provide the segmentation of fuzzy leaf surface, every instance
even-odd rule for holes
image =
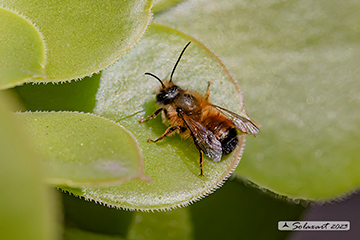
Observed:
[[[185,0],[155,0],[154,3],[152,10],[153,10],[155,14],[158,13],[165,11],[170,8],[175,6],[175,5],[180,3],[181,2]]]
[[[70,112],[28,112],[24,113],[16,113],[17,118],[21,121],[23,126],[29,133],[35,149],[39,155],[47,165],[47,181],[51,184],[59,186],[62,185],[74,187],[86,185],[94,186],[104,184],[112,184],[133,178],[143,178],[142,167],[142,157],[137,144],[130,133],[119,125],[105,119],[89,114]]]
[[[31,81],[32,79],[45,78],[45,46],[41,35],[36,27],[28,20],[16,13],[7,9],[1,8],[0,4],[0,84],[0,89],[4,89],[19,85],[26,81]]]
[[[19,0],[14,1],[0,0],[0,4],[8,8],[13,9],[23,15],[37,25],[46,42],[47,56],[46,71],[48,79],[38,81],[51,81],[56,82],[80,78],[93,74],[112,64],[124,54],[137,42],[144,32],[151,19],[151,14],[150,9],[152,4],[152,0],[121,0],[99,1],[95,0],[83,1],[63,1],[59,0],[51,1],[39,0],[35,1]]]
[[[94,111],[95,113],[120,123],[134,134],[142,150],[144,157],[144,172],[154,180],[146,183],[136,180],[129,181],[121,186],[94,188],[81,188],[83,197],[111,205],[124,208],[148,210],[173,208],[186,205],[208,194],[219,186],[239,162],[245,136],[240,136],[240,143],[238,147],[232,154],[223,157],[221,162],[214,162],[205,157],[204,164],[204,177],[199,176],[199,153],[191,139],[182,140],[177,134],[155,144],[146,142],[148,138],[155,139],[165,131],[166,127],[162,122],[160,116],[147,123],[139,124],[139,120],[152,114],[158,107],[155,102],[154,92],[161,84],[155,79],[148,76],[144,76],[144,72],[151,72],[163,79],[167,80],[180,52],[188,41],[193,41],[183,56],[174,77],[174,82],[185,89],[189,88],[205,95],[208,81],[212,82],[211,88],[210,101],[231,110],[241,114],[243,109],[239,90],[227,70],[217,57],[195,39],[173,29],[158,25],[153,25],[149,30],[145,38],[121,60],[103,72],[101,76],[100,86],[97,96],[97,101]]]

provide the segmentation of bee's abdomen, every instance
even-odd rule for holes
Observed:
[[[218,138],[222,146],[222,154],[225,155],[229,154],[230,153],[235,149],[238,144],[239,141],[237,137],[237,131],[235,128],[231,127],[229,128],[228,128],[224,131],[221,134]]]
[[[237,146],[239,141],[237,137],[237,131],[230,120],[223,118],[213,117],[209,117],[203,122],[206,127],[212,132],[213,132],[215,136],[220,142],[222,146],[222,154],[225,155],[230,154],[236,147]]]

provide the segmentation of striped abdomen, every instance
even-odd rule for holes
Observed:
[[[203,120],[202,124],[209,130],[214,133],[215,137],[219,140],[222,146],[222,155],[226,155],[230,153],[235,149],[238,144],[239,141],[237,137],[237,131],[232,122],[228,119],[221,115],[217,115],[213,116],[210,116]]]

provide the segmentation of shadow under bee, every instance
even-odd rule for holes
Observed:
[[[178,134],[174,133],[166,138],[162,141],[160,141],[150,147],[161,148],[161,151],[171,151],[175,154],[179,156],[182,161],[186,166],[195,176],[199,176],[201,178],[198,174],[198,165],[196,164],[198,161],[198,156],[199,154],[195,145],[191,139],[184,139]],[[168,127],[163,121],[161,114],[157,117],[143,124],[153,133],[149,137],[155,138],[163,133]],[[151,100],[143,104],[144,116],[149,116],[157,109],[157,105],[155,100]],[[209,164],[206,157],[205,166]],[[175,156],[173,161],[178,161]]]

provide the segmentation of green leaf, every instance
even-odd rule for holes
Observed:
[[[222,188],[212,195],[201,201],[189,207],[189,210],[194,231],[194,239],[205,239],[212,240],[225,239],[229,240],[246,239],[262,239],[273,240],[288,239],[289,232],[279,231],[277,228],[278,221],[294,221],[299,220],[305,210],[303,206],[289,202],[285,199],[276,198],[265,194],[258,189],[246,186],[241,182],[236,179],[226,182]]]
[[[10,107],[13,103],[4,93],[0,93],[0,100],[0,179],[0,230],[2,239],[23,240],[44,240],[55,239],[58,232],[55,223],[55,211],[53,204],[54,200],[52,194],[42,181],[43,172],[42,166],[31,149],[23,130],[19,125],[15,118],[9,113]]]
[[[158,240],[162,239],[181,240],[186,240],[191,239],[191,224],[188,212],[186,209],[180,209],[169,212],[161,213],[152,213],[136,212],[132,225],[126,239],[130,240],[137,239]],[[64,240],[70,240],[74,239],[79,240],[118,240],[125,239],[118,235],[107,235],[98,233],[83,231],[85,230],[65,228]]]
[[[187,240],[192,239],[192,223],[188,208],[184,208],[166,212],[147,213],[149,212],[137,212],[135,215],[127,237],[128,240],[142,239],[153,240],[167,239],[178,240]]]
[[[242,109],[241,94],[227,70],[217,57],[196,40],[178,31],[162,26],[154,25],[149,30],[145,38],[120,61],[102,73],[96,106],[94,112],[109,119],[119,122],[133,133],[142,149],[144,157],[144,169],[146,174],[151,176],[152,182],[143,182],[135,180],[129,181],[120,186],[93,188],[81,188],[83,192],[82,196],[95,201],[122,208],[149,210],[156,209],[167,209],[186,205],[205,196],[215,190],[233,170],[238,163],[243,148],[244,136],[240,136],[240,143],[238,147],[232,154],[223,157],[222,162],[214,162],[204,157],[204,177],[199,176],[199,153],[191,139],[183,140],[177,135],[170,137],[158,143],[147,143],[148,138],[154,139],[160,136],[166,128],[159,117],[145,124],[139,124],[139,120],[153,113],[158,107],[155,102],[154,90],[160,87],[159,81],[148,76],[144,76],[144,72],[149,71],[164,79],[168,78],[181,50],[188,41],[192,42],[183,57],[174,76],[174,82],[184,88],[190,88],[204,95],[209,80],[212,82],[211,88],[210,101],[240,114]]]
[[[99,71],[115,62],[135,44],[144,32],[150,20],[151,16],[150,8],[152,4],[152,0],[122,0],[100,1],[96,0],[82,1],[62,1],[58,0],[49,2],[44,0],[34,1],[21,0],[13,1],[0,0],[0,5],[13,9],[25,16],[38,26],[46,41],[47,55],[47,59],[46,72],[49,78],[45,81],[62,81],[85,77]]]
[[[122,237],[128,239],[145,239],[149,240],[154,239],[169,239],[174,240],[179,239],[183,240],[190,239],[193,233],[191,215],[188,207],[167,212],[138,212],[126,211],[118,209],[105,207],[94,202],[86,201],[67,194],[63,193],[64,212],[64,218],[67,226],[71,226],[78,229],[85,230],[90,236],[90,230],[95,235],[101,234],[103,236],[113,236]],[[65,229],[65,236],[67,236],[69,229]],[[72,233],[80,231],[73,229]]]
[[[28,112],[15,114],[28,132],[36,150],[39,155],[47,165],[47,182],[57,186],[62,185],[74,187],[86,185],[91,185],[112,184],[133,178],[145,179],[142,170],[142,157],[137,144],[130,133],[117,124],[102,118],[89,114],[70,112]]]
[[[288,232],[277,231],[277,222],[281,220],[299,220],[305,209],[302,205],[293,203],[284,198],[275,198],[266,194],[258,189],[247,186],[236,179],[226,181],[224,186],[213,194],[203,200],[188,207],[165,212],[131,212],[113,208],[109,208],[62,193],[65,212],[64,216],[66,225],[108,236],[120,236],[129,239],[155,239],[159,240],[166,239],[206,239],[210,240],[227,239],[266,239],[273,240],[287,239]]]
[[[73,196],[66,193],[61,193],[64,213],[64,225],[88,231],[99,233],[106,235],[115,235],[120,236],[125,238],[127,236],[130,226],[133,221],[133,217],[136,212],[128,211],[123,211],[114,208],[110,208],[96,203],[92,201],[87,201]]]
[[[12,11],[2,8],[0,8],[0,69],[0,90],[22,84],[23,82],[38,78],[45,79],[45,73],[44,69],[45,61],[45,49],[42,37],[37,28],[29,21],[22,16]]]
[[[154,0],[154,5],[152,9],[154,12],[155,13],[159,13],[166,10],[171,7],[172,7],[181,2],[185,0]]]
[[[126,239],[119,236],[115,236],[107,235],[91,232],[78,229],[74,228],[65,228],[64,231],[63,239],[66,240],[122,240]]]
[[[86,77],[80,81],[74,81],[57,84],[24,84],[13,89],[22,101],[27,110],[34,111],[71,111],[92,112],[95,105],[95,96],[99,86],[100,74],[95,74],[91,77]]]
[[[262,1],[255,4],[238,0],[232,1],[207,0],[194,3],[189,1],[156,17],[155,21],[179,29],[200,39],[220,55],[232,72],[236,74],[239,83],[242,87],[247,108],[251,117],[261,125],[261,132],[255,139],[249,138],[243,161],[235,172],[266,188],[289,197],[319,200],[332,199],[355,190],[360,184],[360,165],[358,159],[360,152],[358,145],[360,133],[360,104],[359,91],[360,87],[358,66],[360,61],[360,5],[359,1],[341,1],[331,0],[309,1]]]

